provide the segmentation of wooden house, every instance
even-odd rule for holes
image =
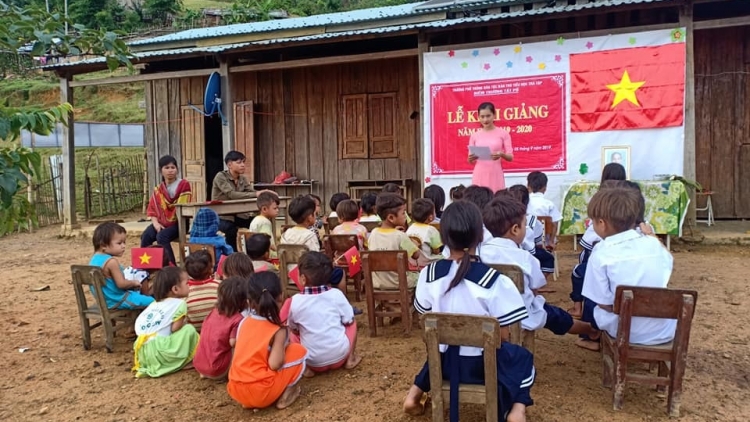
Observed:
[[[750,168],[750,2],[739,0],[434,0],[428,2],[316,16],[191,30],[130,43],[139,72],[136,76],[76,81],[75,75],[106,69],[103,58],[47,66],[61,77],[62,100],[72,102],[74,87],[137,81],[146,83],[147,130],[146,139],[150,183],[155,183],[157,157],[170,153],[179,159],[183,176],[192,182],[200,200],[209,195],[212,176],[222,169],[224,152],[233,148],[244,152],[248,158],[248,176],[256,181],[270,181],[284,169],[300,178],[319,180],[319,193],[324,199],[346,189],[349,179],[411,179],[417,191],[422,185],[422,52],[550,40],[575,34],[601,35],[680,27],[687,28],[687,66],[684,176],[698,180],[714,192],[714,209],[718,218],[750,218]],[[191,106],[201,108],[208,75],[216,71],[222,75],[222,100],[226,125],[217,117],[204,117]],[[66,129],[66,228],[75,224],[73,181],[73,129]]]

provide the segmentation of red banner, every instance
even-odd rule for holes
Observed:
[[[565,73],[539,76],[458,83],[431,85],[432,174],[470,174],[474,167],[467,162],[469,137],[474,132],[481,129],[476,108],[483,102],[492,102],[496,108],[495,125],[509,132],[512,140],[514,158],[512,162],[502,162],[505,173],[523,173],[533,171],[565,171],[567,167],[566,156],[565,93]]]

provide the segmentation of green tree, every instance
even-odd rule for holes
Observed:
[[[152,18],[152,20],[165,25],[169,20],[169,18],[178,15],[182,9],[182,0],[145,0],[143,4],[144,8]]]

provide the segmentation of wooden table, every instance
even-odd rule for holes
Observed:
[[[178,225],[179,252],[180,262],[184,262],[185,255],[184,248],[186,244],[186,235],[189,219],[194,217],[200,208],[209,208],[216,212],[219,216],[258,212],[257,199],[246,199],[222,201],[218,203],[207,203],[209,202],[198,203],[176,204],[176,210]],[[279,196],[279,208],[284,210],[284,219],[288,223],[287,205],[291,197],[285,196]],[[275,234],[275,221],[272,221]]]
[[[389,183],[393,183],[397,185],[401,188],[403,196],[407,202],[407,208],[410,209],[413,198],[412,185],[413,180],[408,178],[404,179],[382,179],[360,180],[351,180],[347,181],[347,187],[352,200],[359,201],[364,193],[371,192],[379,193],[382,189],[383,186]]]
[[[316,180],[311,180],[309,181],[296,183],[282,184],[255,182],[253,183],[255,191],[258,191],[266,189],[270,189],[272,190],[276,188],[285,189],[304,188],[309,191],[310,195],[314,193],[314,188],[316,183],[320,183]]]

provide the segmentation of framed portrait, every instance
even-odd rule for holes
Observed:
[[[620,163],[625,169],[627,177],[630,180],[631,172],[631,163],[630,146],[605,146],[601,148],[602,154],[602,167],[610,163]]]

